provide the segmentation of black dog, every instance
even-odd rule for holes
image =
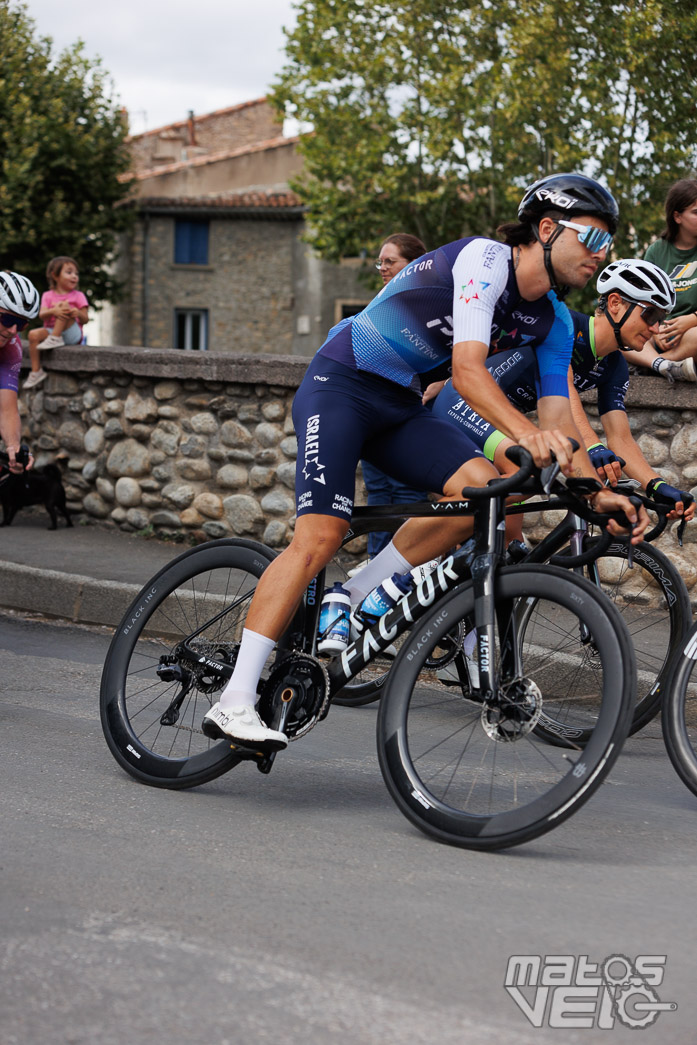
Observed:
[[[50,515],[51,523],[49,529],[53,530],[57,529],[57,510],[62,514],[69,528],[73,525],[66,503],[66,496],[62,481],[60,469],[54,463],[41,468],[33,469],[20,474],[10,474],[0,485],[0,500],[3,510],[2,526],[10,526],[18,510],[31,505],[43,504]]]

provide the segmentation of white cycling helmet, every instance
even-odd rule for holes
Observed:
[[[636,303],[653,304],[669,313],[675,307],[676,295],[671,282],[666,273],[656,265],[640,259],[624,259],[613,262],[605,268],[598,278],[596,286],[599,296],[604,297],[614,291],[629,301]]]
[[[39,293],[29,279],[15,272],[3,269],[0,273],[0,308],[27,319],[33,319],[39,314]]]

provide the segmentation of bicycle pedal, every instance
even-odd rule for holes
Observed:
[[[271,771],[277,752],[277,751],[264,752],[237,744],[231,742],[230,747],[241,759],[249,760],[255,762],[260,772],[267,774]]]
[[[262,773],[266,775],[271,771],[277,752],[272,752],[257,761],[257,769]]]
[[[242,758],[253,760],[258,760],[267,756],[263,751],[250,747],[247,747],[240,744],[231,742],[229,746],[237,754]]]

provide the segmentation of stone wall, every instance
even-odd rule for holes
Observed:
[[[271,105],[262,98],[173,123],[169,125],[129,137],[128,144],[132,158],[132,168],[135,173],[155,167],[159,164],[181,161],[200,152],[216,153],[222,150],[249,145],[274,138],[282,133],[282,128]]]
[[[291,418],[291,402],[308,360],[287,356],[234,356],[212,353],[65,347],[41,360],[50,375],[37,392],[23,393],[21,399],[26,435],[40,464],[60,460],[71,507],[86,520],[133,531],[144,531],[196,541],[229,535],[251,536],[277,548],[287,544],[294,520],[294,473],[297,446]],[[631,426],[645,457],[667,481],[697,494],[697,389],[691,385],[671,385],[656,376],[633,377],[627,400]],[[677,547],[674,533],[667,532],[658,544],[677,562],[690,589],[697,583],[697,523],[688,527],[683,550]],[[596,427],[598,412],[588,406]],[[544,516],[543,525],[553,524],[553,518]]]
[[[336,265],[319,259],[302,239],[306,226],[300,214],[274,214],[272,208],[266,218],[245,218],[224,209],[210,215],[209,265],[178,265],[174,263],[175,219],[200,216],[197,211],[140,214],[132,230],[121,238],[119,276],[124,282],[125,298],[120,304],[108,307],[106,328],[116,344],[167,349],[174,344],[175,309],[205,309],[209,319],[209,347],[215,352],[236,354],[269,353],[311,356],[322,343],[328,330],[341,318],[336,305],[342,301],[367,303],[375,292],[360,281],[361,262]]]
[[[58,459],[62,466],[69,507],[85,519],[131,531],[145,531],[195,541],[234,535],[253,536],[276,548],[288,542],[294,515],[294,483],[296,444],[291,417],[292,398],[308,362],[285,357],[236,357],[165,350],[77,349],[65,347],[42,361],[50,376],[37,390],[22,395],[21,404],[26,438],[34,450],[38,466]]]

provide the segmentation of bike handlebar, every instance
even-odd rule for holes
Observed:
[[[511,492],[523,492],[524,484],[533,477],[537,478],[544,492],[548,493],[554,480],[558,476],[560,469],[552,454],[552,463],[539,469],[535,464],[531,454],[523,447],[519,445],[513,445],[506,450],[506,455],[510,460],[519,465],[518,471],[509,477],[490,480],[486,487],[464,487],[461,495],[468,500],[483,500],[506,495]],[[579,444],[573,438],[568,438],[574,454],[579,448]]]
[[[594,542],[593,552],[584,552],[576,556],[564,556],[563,561],[566,566],[584,565],[606,549],[614,537],[605,529],[611,518],[622,527],[631,530],[632,526],[623,511],[617,511],[601,513],[593,510],[592,506],[585,501],[582,494],[596,489],[600,491],[603,487],[596,479],[559,479],[560,468],[555,459],[550,465],[540,469],[535,466],[532,456],[525,448],[516,445],[506,450],[506,456],[520,467],[518,471],[507,478],[491,480],[484,488],[465,487],[462,491],[462,496],[474,502],[496,497],[501,497],[515,491],[526,492],[530,478],[534,480],[535,492],[539,492],[540,486],[546,494],[550,493],[556,480],[572,502],[568,506],[588,522],[601,526],[605,532],[599,542]],[[644,503],[641,497],[632,494],[629,498],[636,509]],[[568,439],[575,453],[580,445],[573,439]]]
[[[606,527],[598,536],[593,538],[591,543],[587,546],[586,550],[576,555],[560,553],[550,556],[546,561],[553,565],[557,565],[567,568],[574,568],[586,565],[603,555],[613,540],[613,536]]]
[[[464,487],[461,494],[465,499],[473,501],[481,500],[504,496],[510,492],[519,491],[524,483],[533,476],[536,467],[531,454],[521,446],[515,445],[506,450],[506,456],[515,463],[519,464],[519,470],[509,477],[490,480],[486,487]]]

